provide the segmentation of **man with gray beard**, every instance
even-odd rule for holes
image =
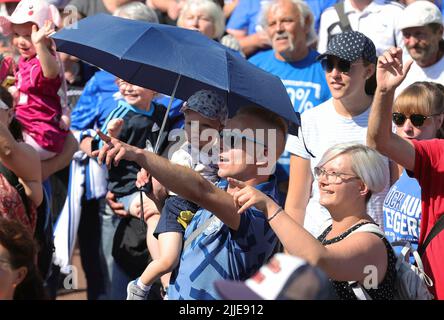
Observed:
[[[316,42],[316,34],[314,30],[314,17],[307,4],[301,0],[275,0],[265,5],[262,15],[261,24],[269,36],[272,46],[271,50],[261,52],[252,57],[249,61],[255,65],[279,77],[284,84],[295,110],[301,113],[329,99],[331,96],[321,64],[314,59],[320,54],[309,47]],[[288,185],[289,162],[290,156],[288,152],[284,152],[278,163],[277,174],[281,192],[286,193]]]
[[[406,62],[409,59],[413,59],[413,63],[409,72],[403,81],[398,87],[395,92],[396,97],[408,86],[417,81],[429,81],[443,84],[444,80],[444,42],[443,35],[444,31],[442,15],[440,9],[434,4],[428,1],[416,1],[406,7],[402,13],[398,22],[399,28],[402,32],[404,44],[410,57],[403,57]]]

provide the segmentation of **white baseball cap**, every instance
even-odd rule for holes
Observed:
[[[61,26],[61,18],[57,8],[53,5],[44,0],[23,0],[19,2],[19,3],[13,13],[9,16],[0,16],[0,32],[7,36],[11,34],[12,32],[11,24],[23,24],[29,22],[33,22],[40,28],[43,26],[46,20],[50,20],[52,22],[57,26]]]
[[[270,259],[269,263],[261,267],[259,271],[244,282],[227,280],[219,280],[214,283],[216,289],[218,293],[223,299],[230,300],[333,300],[337,299],[336,293],[326,274],[318,268],[310,265],[304,260],[298,257],[288,255],[281,253],[277,253]]]
[[[429,24],[434,23],[443,24],[442,15],[439,8],[430,1],[422,0],[420,1],[416,1],[407,6],[403,11],[398,21],[398,28],[401,30],[406,28],[415,27],[420,27],[425,26]]]

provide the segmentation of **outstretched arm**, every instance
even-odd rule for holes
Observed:
[[[218,218],[233,230],[238,230],[240,222],[240,216],[236,214],[237,208],[234,203],[232,196],[226,192],[218,188],[191,169],[178,165],[172,163],[167,159],[148,151],[137,148],[126,144],[114,138],[109,137],[98,131],[100,138],[105,142],[101,150],[93,152],[93,156],[97,156],[99,164],[105,162],[108,168],[113,164],[117,166],[120,160],[124,159],[129,161],[133,161],[146,170],[164,186],[175,193],[186,199],[193,202],[215,214]]]
[[[415,162],[415,151],[413,143],[400,137],[391,131],[392,108],[395,90],[404,79],[412,63],[412,59],[403,64],[402,57],[402,49],[398,48],[391,48],[379,57],[377,64],[377,81],[378,85],[375,93],[370,115],[369,120],[367,136],[367,144],[396,162],[408,170],[413,171]]]
[[[270,198],[255,188],[248,186],[244,183],[228,177],[229,184],[240,189],[233,196],[234,200],[240,208],[238,212],[242,213],[249,207],[253,206],[262,211],[269,222],[271,227],[286,249],[288,253],[302,258],[312,265],[318,266],[324,270],[330,278],[340,281],[361,281],[366,275],[364,272],[367,265],[376,265],[378,271],[378,283],[383,280],[387,266],[387,256],[385,246],[378,236],[368,233],[357,233],[337,243],[327,246],[323,245],[299,224],[297,223]]]
[[[317,266],[320,258],[326,254],[324,246],[308,232],[288,214],[284,211],[278,212],[280,209],[279,205],[263,193],[255,188],[248,186],[244,183],[235,179],[227,178],[231,185],[240,189],[233,196],[235,202],[240,208],[237,213],[242,213],[248,208],[253,206],[262,211],[285,248],[289,254],[296,255],[305,259],[310,263]]]

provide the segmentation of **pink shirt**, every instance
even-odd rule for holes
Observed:
[[[60,98],[57,93],[61,85],[61,81],[60,76],[54,79],[44,78],[40,62],[36,56],[28,60],[24,60],[21,56],[18,63],[18,70],[16,74],[16,84],[19,91],[19,100],[16,109],[16,116],[23,126],[23,130],[35,140],[43,149],[57,153],[61,153],[67,133],[59,127],[59,123],[62,112]]]

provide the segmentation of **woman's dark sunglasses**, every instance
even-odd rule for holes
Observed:
[[[405,115],[401,113],[395,112],[392,115],[392,119],[394,124],[398,126],[402,126],[408,118],[415,127],[420,127],[424,124],[425,120],[434,116],[438,115],[440,114],[434,114],[429,116],[425,116],[420,114],[412,114],[408,117]]]
[[[352,63],[346,60],[340,59],[334,59],[329,57],[321,60],[321,64],[325,72],[332,72],[334,67],[335,68],[340,72],[343,73],[347,73],[351,70]]]

